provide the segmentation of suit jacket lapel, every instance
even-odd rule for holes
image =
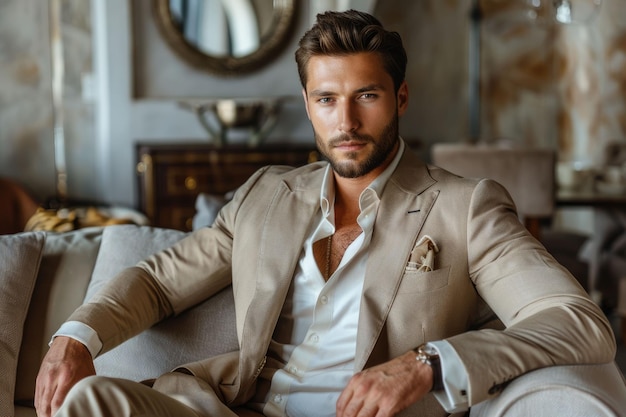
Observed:
[[[355,368],[359,370],[364,368],[378,341],[402,278],[409,256],[419,232],[438,195],[438,190],[427,190],[435,181],[431,178],[425,165],[412,152],[407,150],[401,160],[398,167],[385,187],[380,204],[370,246],[375,250],[370,251],[364,285],[359,319]]]
[[[286,297],[305,240],[316,211],[319,207],[319,192],[324,169],[318,169],[317,173],[305,178],[299,177],[283,182],[277,189],[267,213],[267,220],[264,225],[258,254],[251,254],[259,257],[255,295],[248,309],[242,334],[240,362],[241,376],[256,374],[260,365],[257,361],[265,356],[276,324]],[[276,236],[285,236],[285,242],[276,241]],[[277,229],[288,232],[276,234]]]

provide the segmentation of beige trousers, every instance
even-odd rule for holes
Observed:
[[[82,380],[71,389],[55,417],[213,417],[257,417],[262,415],[246,409],[239,409],[233,410],[224,405],[215,394],[211,395],[212,391],[205,382],[190,375],[176,375],[166,374],[156,380],[153,387],[129,380],[96,376],[89,377]],[[206,394],[200,398],[186,396],[182,389],[189,389],[190,384],[201,386]]]

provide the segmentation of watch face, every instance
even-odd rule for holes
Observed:
[[[421,348],[424,353],[430,357],[439,357],[439,355],[437,351],[434,347],[427,345],[425,345]]]

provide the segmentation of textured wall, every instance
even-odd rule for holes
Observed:
[[[440,141],[455,141],[464,139],[467,134],[467,39],[469,2],[465,0],[423,0],[410,2],[388,1],[377,1],[374,14],[379,17],[383,24],[400,33],[408,55],[407,80],[409,87],[409,106],[407,112],[401,121],[401,134],[410,138],[420,138],[425,144]]]
[[[561,159],[598,162],[604,145],[610,140],[625,140],[626,94],[626,24],[622,18],[626,10],[626,4],[621,0],[605,0],[596,18],[587,24],[559,25],[548,17],[549,9],[537,9],[538,17],[530,19],[516,1],[482,0],[485,14],[482,25],[482,113],[483,139],[503,138],[526,146],[545,146],[558,148]]]
[[[481,0],[485,15],[481,23],[481,139],[505,139],[521,145],[559,148],[562,159],[597,159],[604,144],[610,140],[626,140],[626,22],[623,18],[626,8],[625,0],[604,0],[601,14],[588,26],[557,26],[551,23],[529,21],[519,9],[525,0]],[[48,0],[0,0],[0,175],[17,178],[24,183],[41,199],[55,195],[52,109]],[[411,94],[409,110],[401,122],[401,133],[408,138],[420,138],[426,145],[439,141],[457,141],[468,139],[468,63],[469,0],[418,0],[410,2],[385,0],[378,2],[373,11],[384,23],[402,34],[409,54],[408,80]],[[83,78],[92,72],[92,45],[90,0],[61,0],[65,58],[64,99],[65,130],[70,198],[98,200],[99,196],[92,186],[95,176],[94,104],[83,97]],[[292,74],[289,78],[262,71],[240,80],[223,81],[209,76],[187,77],[180,64],[166,61],[177,57],[169,52],[158,66],[153,63],[143,68],[144,87],[157,86],[163,74],[150,71],[164,71],[177,82],[167,84],[167,91],[155,96],[178,95],[172,88],[180,88],[181,93],[227,84],[235,96],[261,95],[269,87],[282,93],[299,92],[291,52],[284,52],[280,62],[280,74]],[[133,118],[133,132],[143,132],[150,119]],[[133,166],[118,166],[119,171],[127,173],[129,183],[133,181]],[[145,41],[161,43],[158,48],[165,48],[160,37],[150,36]],[[295,125],[307,123],[304,112],[293,112],[305,119]],[[290,48],[294,46],[301,33],[295,33]],[[239,86],[245,91],[234,91]]]
[[[55,195],[55,175],[53,133],[54,115],[52,103],[49,2],[38,0],[2,0],[0,4],[0,175],[17,179],[27,187],[36,198],[42,201]],[[82,0],[63,0],[61,13],[65,68],[64,87],[65,133],[67,144],[68,171],[74,195],[89,199],[89,184],[81,184],[82,173],[89,171],[94,159],[90,144],[93,126],[92,106],[82,100],[82,75],[91,72],[90,2]]]
[[[587,25],[556,25],[548,1],[538,8],[529,7],[530,2],[522,0],[479,0],[482,16],[480,23],[480,139],[484,141],[505,140],[519,146],[548,147],[558,149],[560,159],[598,162],[607,141],[626,139],[626,21],[622,18],[626,12],[626,3],[622,0],[604,0],[599,15]],[[411,92],[409,113],[403,122],[403,132],[409,132],[427,142],[467,140],[469,136],[468,105],[468,34],[471,26],[470,11],[473,0],[421,0],[400,7],[394,2],[377,2],[376,13],[383,21],[402,34],[409,56],[408,80]],[[588,0],[576,0],[573,7]],[[529,17],[529,12],[536,13],[535,17]]]
[[[53,164],[51,89],[50,76],[50,56],[47,3],[36,0],[5,0],[0,3],[0,175],[19,179],[40,197],[54,191]]]

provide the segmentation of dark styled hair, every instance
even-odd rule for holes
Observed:
[[[303,36],[295,53],[295,57],[302,86],[306,89],[307,75],[307,67],[311,57],[322,55],[333,55],[338,56],[364,52],[373,52],[379,54],[386,71],[392,78],[397,92],[405,77],[407,58],[400,35],[396,32],[385,30],[379,20],[367,13],[354,10],[342,12],[328,11],[317,15],[317,21]]]

